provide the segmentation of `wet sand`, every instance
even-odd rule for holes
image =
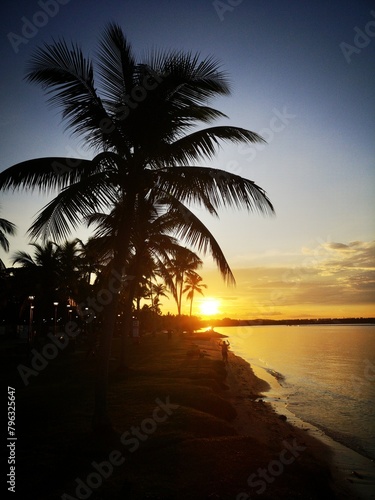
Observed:
[[[251,436],[271,451],[275,443],[284,443],[295,442],[305,448],[297,458],[303,464],[305,457],[307,462],[314,461],[318,470],[322,471],[322,479],[324,483],[329,473],[329,484],[336,498],[369,500],[375,497],[375,464],[370,460],[332,440],[321,431],[313,426],[302,421],[289,412],[286,408],[274,401],[272,405],[268,400],[267,393],[270,388],[267,378],[271,383],[270,377],[259,378],[263,376],[259,369],[256,376],[250,364],[230,351],[227,367],[227,381],[229,388],[227,397],[236,410],[237,416],[232,423],[238,433],[243,436]],[[218,342],[213,341],[215,349]],[[315,480],[320,481],[318,473]]]

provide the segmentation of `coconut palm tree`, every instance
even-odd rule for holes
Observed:
[[[52,287],[57,286],[60,273],[59,270],[59,262],[58,258],[59,246],[55,242],[49,241],[43,245],[36,243],[29,244],[34,247],[34,256],[24,251],[18,251],[13,254],[13,265],[17,264],[24,268],[31,270],[36,281],[36,285],[41,287],[47,287],[46,292]]]
[[[79,247],[79,269],[83,280],[89,285],[96,279],[107,262],[108,258],[107,254],[102,254],[100,245],[97,239],[91,236],[85,243],[80,239],[76,240]]]
[[[167,288],[165,284],[164,283],[154,282],[156,283],[150,282],[150,286],[151,310],[155,312],[157,314],[161,314],[161,311],[160,306],[162,305],[160,301],[160,297],[167,297]]]
[[[120,274],[124,272],[131,253],[131,236],[134,229],[136,201],[140,199],[162,194],[184,203],[194,202],[216,217],[221,206],[241,208],[266,214],[273,214],[273,208],[263,189],[248,179],[214,168],[201,166],[201,160],[213,158],[221,142],[244,143],[263,141],[260,136],[246,129],[230,126],[210,126],[206,128],[196,128],[226,115],[208,105],[212,97],[230,94],[226,75],[213,58],[200,59],[199,55],[174,51],[152,52],[140,61],[136,60],[131,46],[118,25],[110,24],[101,38],[96,67],[97,80],[94,80],[94,65],[91,59],[85,57],[80,47],[61,40],[43,46],[36,51],[30,62],[27,75],[28,81],[42,85],[48,94],[50,102],[61,109],[63,118],[73,134],[81,137],[93,153],[93,159],[61,158],[40,158],[26,161],[0,172],[0,189],[27,189],[58,190],[55,198],[42,209],[30,229],[30,236],[58,239],[65,239],[72,228],[76,228],[83,218],[95,212],[105,211],[121,200],[121,211],[114,241],[111,269]],[[117,294],[104,310],[105,318],[95,392],[94,423],[99,426],[109,424],[106,401],[109,362],[118,300]],[[226,280],[231,280],[231,275],[225,266],[221,271]]]
[[[187,299],[190,300],[190,316],[192,316],[192,309],[195,292],[200,293],[198,294],[204,295],[202,289],[203,288],[207,288],[206,284],[202,283],[202,277],[198,274],[194,272],[188,272],[184,283],[185,286],[182,293],[187,293]]]
[[[84,279],[81,274],[81,247],[78,239],[70,241],[66,241],[59,245],[57,251],[56,256],[58,260],[59,287],[61,292],[69,298],[74,298],[76,302],[79,300],[78,291],[80,282]]]
[[[188,275],[193,273],[202,266],[203,263],[199,256],[189,249],[181,246],[175,249],[174,255],[170,262],[170,266],[168,270],[171,276],[171,280],[166,280],[177,306],[178,316],[181,316],[183,291],[183,287],[185,280]]]
[[[9,250],[9,242],[6,235],[13,236],[16,234],[16,225],[11,222],[5,219],[1,218],[0,219],[0,247],[6,252],[10,251]],[[5,268],[6,267],[2,260],[0,258],[0,270]]]
[[[38,329],[43,331],[47,324],[42,323],[42,319],[46,319],[51,316],[54,301],[61,302],[60,289],[60,279],[61,275],[58,254],[59,246],[52,241],[48,241],[43,245],[36,243],[31,244],[34,248],[33,256],[25,251],[18,251],[13,254],[13,265],[17,265],[23,269],[25,274],[24,279],[28,286],[28,292],[24,299],[26,304],[28,295],[35,296],[36,308],[40,314],[38,314],[39,322]]]

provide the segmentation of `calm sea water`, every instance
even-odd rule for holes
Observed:
[[[268,326],[220,328],[220,332],[229,336],[232,351],[248,361],[259,376],[273,381],[271,390],[269,394],[285,402],[288,410],[304,421],[314,425],[337,441],[367,457],[375,459],[375,325],[310,325],[308,326]]]

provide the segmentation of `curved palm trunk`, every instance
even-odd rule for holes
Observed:
[[[181,316],[182,302],[183,289],[184,279],[184,272],[182,272],[180,281],[179,285],[178,298],[178,315]]]
[[[115,327],[115,323],[118,303],[118,297],[116,293],[111,303],[106,307],[103,324],[103,330],[101,338],[96,374],[95,387],[95,391],[94,412],[92,424],[95,430],[109,428],[111,428],[111,421],[108,414],[107,399],[108,388],[109,368],[109,362],[111,354],[112,340]]]
[[[194,298],[194,291],[193,289],[191,297],[190,310],[190,318],[192,315],[193,300]]]
[[[109,363],[111,355],[113,334],[114,334],[119,298],[119,293],[113,293],[111,302],[105,306],[103,317],[103,329],[100,340],[100,346],[96,372],[94,410],[92,425],[95,430],[104,430],[112,428],[110,417],[108,413],[107,397],[108,393]],[[123,229],[122,234],[119,232],[117,240],[118,244],[108,280],[106,283],[106,289],[111,291],[113,288],[113,275],[123,278],[130,244],[131,233],[130,224],[127,224]],[[135,193],[124,203],[125,207],[124,212],[128,221],[132,220],[134,212],[134,201],[136,196]]]
[[[124,371],[126,368],[125,360],[126,344],[126,339],[130,336],[132,327],[132,297],[128,297],[125,303],[124,316],[124,325],[121,334],[120,358],[119,369]]]
[[[137,273],[135,273],[135,277],[130,281],[125,306],[125,327],[122,333],[121,338],[120,366],[120,370],[125,368],[125,350],[126,352],[125,345],[127,336],[132,333],[132,307],[136,289],[137,283]]]

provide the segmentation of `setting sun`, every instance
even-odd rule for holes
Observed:
[[[216,299],[210,298],[206,298],[201,301],[200,306],[200,311],[202,315],[208,316],[215,315],[219,313],[219,308],[220,302]]]

